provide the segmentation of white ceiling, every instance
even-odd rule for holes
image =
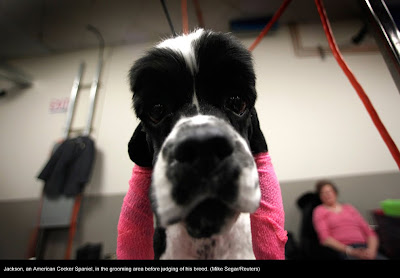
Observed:
[[[97,46],[98,40],[93,33],[89,32],[85,27],[89,24],[95,26],[100,32],[104,38],[106,45],[128,44],[151,40],[156,40],[162,37],[169,36],[171,32],[160,2],[155,0],[0,0],[0,60],[31,56],[42,55]],[[198,0],[202,11],[206,28],[222,31],[229,31],[229,22],[233,19],[259,17],[273,14],[279,7],[283,0]],[[293,0],[281,18],[281,23],[290,22],[316,22],[320,20],[313,0]],[[361,17],[361,10],[357,0],[323,0],[329,17],[332,21],[337,20]],[[181,32],[181,0],[165,0],[176,30]],[[192,1],[188,0],[188,13],[190,29],[197,26],[197,20],[194,6]]]

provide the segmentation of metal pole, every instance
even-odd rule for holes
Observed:
[[[89,108],[86,127],[83,133],[84,136],[88,136],[90,134],[91,130],[94,112],[96,96],[98,88],[100,76],[101,74],[103,62],[103,58],[104,44],[105,46],[104,40],[101,34],[98,30],[98,29],[91,25],[88,25],[87,28],[90,31],[95,34],[99,41],[99,53],[97,69],[92,82],[90,92],[90,99]]]
[[[82,77],[85,64],[82,61],[78,69],[78,72],[74,80],[69,101],[67,113],[67,118],[66,125],[64,133],[64,139],[68,138],[71,127],[74,111],[76,100],[77,93],[79,88],[81,79]]]
[[[387,6],[383,0],[363,0],[361,2],[364,9],[367,13],[368,20],[371,26],[371,30],[380,49],[382,55],[390,72],[399,92],[400,92],[400,33]]]
[[[93,118],[95,105],[95,101],[101,72],[102,66],[102,60],[100,57],[97,67],[96,73],[93,79],[90,91],[90,99],[88,115],[87,122],[85,129],[83,133],[84,136],[88,136],[90,134]]]

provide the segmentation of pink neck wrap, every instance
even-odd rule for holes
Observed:
[[[153,215],[148,195],[151,180],[152,168],[145,168],[135,165],[132,172],[132,176],[129,182],[129,189],[124,199],[121,210],[118,226],[117,253],[118,259],[127,259],[150,260],[154,258],[153,245]],[[285,244],[287,240],[287,233],[284,229],[284,214],[280,186],[272,164],[268,151],[254,156],[259,175],[261,192],[262,196],[260,206],[255,213],[250,214],[253,249],[256,259],[285,259]]]

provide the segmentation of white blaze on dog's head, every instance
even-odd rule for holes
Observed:
[[[191,33],[180,36],[167,39],[163,41],[156,46],[158,48],[167,48],[172,50],[182,55],[186,63],[192,74],[195,74],[198,70],[193,43],[197,40],[203,35],[204,31],[203,29],[197,29],[196,31]],[[193,87],[194,94],[193,92],[192,103],[199,111],[199,104],[197,96],[195,91]]]
[[[194,32],[180,36],[167,39],[163,41],[156,46],[158,48],[168,48],[172,50],[181,54],[185,60],[193,75],[197,70],[197,65],[194,51],[193,47],[193,42],[200,38],[204,31],[203,29],[199,29]]]

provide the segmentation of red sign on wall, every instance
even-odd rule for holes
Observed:
[[[65,97],[65,98],[52,99],[50,102],[49,111],[51,113],[64,113],[66,112],[68,108],[69,98]]]

